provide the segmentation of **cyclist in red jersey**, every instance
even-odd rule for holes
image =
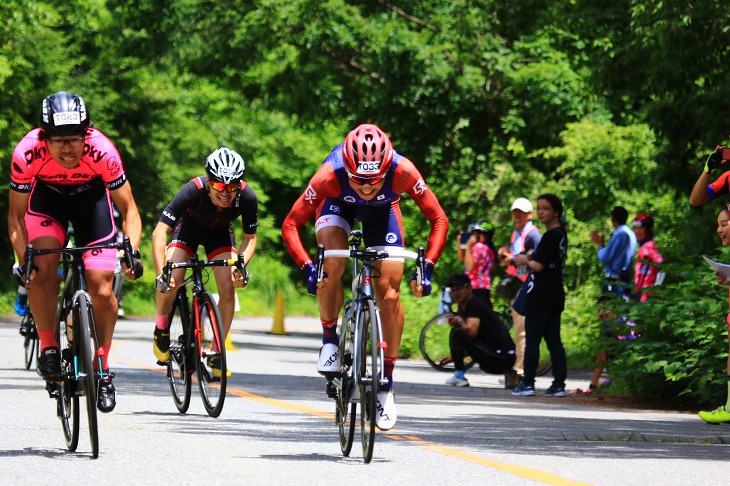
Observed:
[[[43,99],[40,117],[40,127],[29,132],[17,145],[12,156],[8,225],[10,239],[20,264],[13,271],[19,279],[24,273],[26,243],[31,242],[36,249],[59,249],[65,245],[69,223],[73,226],[75,242],[79,246],[116,242],[116,228],[112,211],[112,201],[120,211],[123,229],[130,238],[133,248],[139,248],[141,233],[141,220],[117,150],[109,139],[92,125],[87,107],[80,96],[66,92],[58,92]],[[103,412],[110,412],[115,406],[115,391],[108,368],[108,357],[117,316],[118,304],[112,292],[113,277],[116,264],[116,249],[89,251],[83,256],[89,293],[93,302],[102,369],[97,407]],[[27,286],[30,305],[37,324],[41,353],[37,371],[46,380],[56,379],[60,373],[60,355],[53,328],[59,282],[56,276],[61,255],[46,255],[35,260],[30,282]],[[143,272],[136,249],[134,271],[125,267],[125,275],[131,279],[138,278]]]
[[[711,182],[712,177],[718,169],[722,169],[727,160],[723,158],[723,151],[728,149],[722,145],[718,145],[713,152],[708,157],[705,163],[703,170],[695,184],[690,195],[690,204],[694,206],[699,206],[713,200],[718,197],[730,194],[730,171],[722,173],[716,180]]]
[[[349,133],[343,143],[335,147],[312,178],[307,188],[295,203],[283,224],[283,239],[291,255],[304,272],[309,293],[317,295],[323,331],[323,345],[318,363],[318,371],[325,375],[339,370],[339,354],[336,324],[344,299],[342,277],[347,263],[345,259],[328,259],[323,263],[326,276],[323,282],[316,283],[316,269],[300,238],[299,231],[316,214],[315,228],[317,241],[327,249],[348,249],[348,236],[355,221],[361,221],[366,247],[381,249],[405,247],[399,202],[401,193],[408,193],[432,225],[426,252],[426,267],[422,286],[416,286],[415,275],[411,279],[411,289],[418,298],[431,293],[431,275],[444,246],[448,230],[448,220],[436,197],[428,187],[412,162],[394,151],[389,137],[375,125],[362,124]],[[387,383],[379,389],[376,421],[379,428],[386,431],[394,426],[397,416],[392,389],[393,371],[398,354],[404,322],[404,313],[400,298],[400,286],[404,269],[404,261],[388,259],[375,263],[380,275],[374,282],[377,302],[382,314],[384,339],[387,343],[384,367]]]
[[[256,247],[257,212],[258,208],[257,198],[253,190],[243,179],[245,165],[241,155],[225,147],[221,147],[207,157],[205,165],[207,176],[197,177],[188,182],[165,208],[152,235],[153,256],[158,277],[156,299],[157,314],[154,334],[153,351],[160,365],[164,365],[170,358],[169,313],[177,292],[167,292],[167,286],[162,277],[163,268],[168,259],[177,263],[188,261],[200,244],[204,246],[208,259],[226,259],[237,258],[232,222],[241,217],[243,228],[243,237],[239,252],[244,254],[244,263],[248,264],[253,257]],[[235,303],[235,287],[245,287],[247,278],[232,267],[216,267],[213,269],[219,295],[219,307],[225,334],[229,332],[233,320]],[[173,271],[170,287],[175,289],[175,283],[184,280],[185,269],[178,269]],[[220,366],[216,357],[211,357],[208,362],[216,378],[221,376]],[[172,232],[172,241],[167,245],[167,235]]]

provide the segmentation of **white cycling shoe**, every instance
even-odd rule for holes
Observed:
[[[321,374],[337,373],[340,368],[340,348],[335,344],[330,343],[323,345],[320,351],[317,367],[317,371]]]
[[[394,395],[392,391],[387,392],[380,392],[377,394],[376,407],[376,426],[381,430],[388,430],[394,427],[397,419],[397,411],[394,399]]]

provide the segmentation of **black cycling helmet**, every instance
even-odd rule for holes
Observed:
[[[80,96],[67,92],[57,92],[45,98],[42,103],[39,126],[46,135],[64,136],[79,135],[84,135],[87,129],[92,126],[89,113],[83,100]]]

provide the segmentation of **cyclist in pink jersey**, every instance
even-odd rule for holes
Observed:
[[[282,226],[283,239],[292,257],[305,273],[308,291],[317,296],[323,330],[323,345],[318,363],[318,371],[326,376],[339,370],[339,354],[336,324],[344,299],[342,277],[347,263],[345,259],[326,259],[323,265],[327,276],[322,283],[316,283],[316,269],[300,238],[299,231],[316,214],[315,228],[317,241],[329,249],[348,249],[348,236],[356,220],[361,221],[366,247],[381,249],[404,247],[404,235],[399,204],[401,193],[408,193],[429,221],[431,228],[426,255],[426,266],[423,284],[417,287],[414,275],[411,279],[411,289],[418,298],[431,293],[431,275],[444,246],[448,230],[448,220],[436,197],[428,187],[412,162],[394,151],[387,135],[375,125],[363,124],[351,131],[343,143],[335,147],[312,178],[307,188],[295,203]],[[393,371],[398,354],[404,322],[404,313],[400,298],[400,286],[404,269],[404,261],[388,259],[375,263],[380,275],[374,282],[377,302],[382,314],[384,339],[387,343],[384,367],[387,383],[379,389],[376,421],[379,428],[386,431],[394,426],[397,416],[392,389]]]
[[[12,158],[8,226],[10,239],[20,264],[13,271],[19,277],[24,273],[26,243],[31,242],[36,249],[57,249],[65,246],[69,224],[73,226],[75,243],[79,246],[116,242],[116,228],[112,211],[112,200],[121,213],[124,231],[130,238],[133,248],[139,248],[141,233],[141,220],[118,152],[110,140],[92,125],[87,107],[80,96],[66,92],[59,92],[45,98],[42,103],[39,128],[30,131],[16,146]],[[115,391],[108,368],[108,357],[117,316],[118,303],[112,292],[112,284],[116,261],[116,249],[87,252],[84,256],[88,289],[93,301],[102,370],[97,407],[103,412],[110,412],[115,406]],[[38,373],[47,380],[56,379],[60,372],[60,359],[58,346],[53,329],[59,283],[56,276],[60,255],[46,255],[35,260],[30,282],[27,286],[30,305],[37,324],[41,350]],[[134,270],[125,267],[125,273],[130,280],[141,276],[143,270],[136,249]]]

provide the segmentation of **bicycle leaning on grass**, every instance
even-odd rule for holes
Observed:
[[[364,462],[369,463],[372,458],[375,438],[377,393],[381,384],[386,382],[384,375],[384,351],[387,345],[382,339],[381,316],[375,299],[372,279],[378,277],[378,272],[374,265],[376,261],[388,258],[401,258],[417,260],[417,285],[421,285],[424,268],[424,247],[419,247],[418,253],[401,249],[376,250],[359,248],[362,240],[362,231],[356,230],[349,235],[350,250],[324,250],[323,245],[318,245],[316,262],[318,283],[324,279],[323,264],[325,258],[352,258],[353,281],[352,286],[352,298],[346,301],[340,329],[340,370],[328,378],[327,394],[337,402],[335,418],[338,425],[341,450],[344,456],[349,456],[353,443],[357,406],[360,401],[360,430]]]
[[[225,334],[218,306],[211,293],[205,290],[208,273],[204,272],[204,268],[223,266],[236,266],[248,282],[248,274],[245,268],[243,253],[237,259],[207,260],[199,260],[197,254],[193,254],[189,262],[176,263],[168,259],[162,274],[168,290],[173,269],[192,269],[191,275],[177,286],[175,300],[169,314],[170,330],[170,358],[165,364],[167,368],[167,376],[175,405],[180,413],[185,413],[189,407],[191,395],[192,375],[196,373],[199,391],[206,411],[211,417],[218,417],[222,411],[225,399],[228,374],[225,345]]]
[[[123,250],[126,263],[129,268],[134,268],[133,255],[129,237],[125,236],[122,242],[78,247],[68,247],[57,249],[34,249],[32,244],[27,244],[25,259],[26,263],[25,284],[30,283],[30,278],[33,268],[33,259],[39,256],[62,253],[61,264],[63,283],[58,298],[54,329],[59,346],[61,357],[60,367],[61,372],[57,381],[47,381],[46,386],[49,396],[57,400],[57,414],[61,422],[67,448],[72,451],[77,450],[80,427],[79,397],[85,397],[92,457],[97,459],[99,451],[97,414],[97,399],[99,383],[109,378],[102,369],[93,306],[86,282],[83,254],[91,250],[112,249]],[[96,368],[100,371],[94,371],[94,359],[98,360]]]
[[[453,303],[448,296],[450,295],[449,288],[445,287],[442,293],[441,303],[444,310],[427,321],[421,331],[419,342],[419,347],[423,357],[431,367],[438,371],[449,372],[454,372],[454,365],[451,355],[449,343],[453,319],[458,316],[451,309]],[[543,376],[551,370],[552,363],[546,351],[540,353],[542,357],[535,376]],[[511,311],[508,307],[505,311],[494,309],[498,316],[509,330],[513,330],[513,323]],[[464,359],[465,370],[469,369],[475,364],[471,357],[467,355]]]

